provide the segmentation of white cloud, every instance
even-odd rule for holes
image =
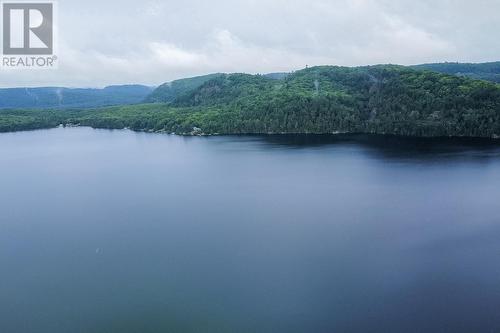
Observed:
[[[206,64],[207,62],[206,55],[199,53],[191,51],[185,50],[173,44],[167,43],[153,42],[148,45],[152,54],[152,59],[148,60],[151,61],[158,62],[162,66],[168,67],[187,68],[191,68]]]
[[[420,1],[400,0],[242,0],[215,0],[151,1],[144,3],[128,0],[88,1],[66,0],[59,4],[60,30],[59,57],[61,66],[55,71],[18,71],[0,72],[0,86],[99,86],[124,83],[158,84],[178,78],[214,72],[240,72],[259,73],[294,70],[310,65],[330,64],[345,65],[358,65],[382,63],[410,64],[436,61],[478,61],[495,60],[500,51],[495,32],[500,29],[500,21],[495,17],[500,9],[500,2],[493,0],[478,0],[473,3],[463,0],[424,0]]]

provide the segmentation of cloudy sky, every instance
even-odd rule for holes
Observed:
[[[0,71],[0,87],[33,86],[100,87],[111,84],[137,83],[155,85],[179,78],[216,72],[235,72],[262,73],[293,70],[319,64],[360,65],[384,63],[411,64],[448,61],[477,62],[500,60],[500,17],[500,0],[242,0],[84,0],[58,0],[59,22],[58,55],[60,61],[58,70]]]

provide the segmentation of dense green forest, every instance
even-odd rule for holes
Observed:
[[[267,76],[240,74],[218,74],[205,80],[196,77],[194,82],[184,82],[187,87],[173,97],[167,88],[165,100],[161,95],[163,90],[156,91],[155,100],[170,102],[79,110],[0,110],[0,131],[53,127],[62,124],[89,126],[97,128],[129,128],[134,130],[159,131],[181,134],[247,134],[270,133],[326,133],[347,132],[426,136],[456,136],[497,137],[500,133],[500,86],[489,82],[399,66],[383,65],[353,68],[328,66],[304,69],[278,79]]]

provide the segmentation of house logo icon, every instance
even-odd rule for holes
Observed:
[[[2,3],[3,21],[3,55],[52,55],[54,50],[54,8],[53,3],[47,3],[7,2]]]

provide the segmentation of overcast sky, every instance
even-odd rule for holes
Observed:
[[[136,0],[58,0],[59,36],[58,48],[59,66],[58,70],[0,71],[0,87],[33,86],[100,87],[111,84],[138,83],[156,85],[179,78],[217,72],[235,72],[262,73],[294,70],[313,65],[361,65],[385,63],[410,64],[451,61],[476,62],[500,60],[500,0],[242,0]]]

